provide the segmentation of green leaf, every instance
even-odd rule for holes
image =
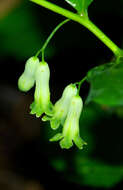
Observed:
[[[64,0],[71,5],[71,6],[77,10],[78,14],[82,15],[87,16],[87,11],[88,7],[92,2],[94,0]]]
[[[117,64],[112,62],[112,63],[107,64],[96,67],[89,71],[87,75],[87,79],[90,84],[90,90],[86,103],[88,103],[91,101],[93,101],[97,103],[106,105],[111,106],[119,106],[123,105],[123,63]]]

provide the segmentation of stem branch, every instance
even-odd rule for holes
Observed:
[[[78,94],[79,94],[82,83],[87,79],[87,76],[86,76],[79,82],[78,83]]]
[[[116,57],[118,57],[122,55],[123,53],[123,51],[113,42],[94,24],[88,19],[87,19],[72,12],[58,6],[45,0],[29,0],[31,1],[46,8],[50,10],[66,17],[70,19],[79,23],[84,26],[89,30],[96,36],[113,52]]]
[[[49,36],[45,42],[42,48],[37,52],[36,57],[42,52],[42,59],[44,62],[44,52],[48,44],[52,38],[59,28],[69,21],[71,20],[69,19],[67,19],[61,22],[61,23],[56,26],[56,27]]]

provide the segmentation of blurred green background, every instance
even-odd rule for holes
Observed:
[[[99,105],[92,102],[88,105],[85,105],[80,121],[80,128],[81,136],[88,144],[83,150],[79,150],[75,147],[69,150],[61,150],[58,143],[50,143],[49,140],[53,135],[50,129],[49,123],[43,124],[41,120],[29,115],[29,106],[33,99],[34,89],[27,93],[20,93],[17,86],[17,81],[24,69],[25,61],[30,57],[34,55],[43,44],[47,37],[57,24],[64,20],[63,17],[36,5],[26,0],[1,0],[0,3],[0,92],[0,190],[15,190],[13,189],[23,190],[60,189],[71,188],[88,190],[103,189],[123,189],[123,152],[122,148],[123,144],[123,107],[112,108],[103,105]],[[87,71],[95,66],[103,64],[112,60],[113,54],[92,34],[83,27],[78,24],[71,21],[58,31],[46,50],[45,56],[51,70],[51,79],[50,83],[51,93],[51,98],[54,103],[60,97],[63,90],[67,84],[81,80],[85,75]],[[89,16],[94,23],[101,29],[120,47],[122,47],[123,39],[123,0],[114,1],[110,0],[95,0],[89,8]],[[85,83],[80,92],[84,101],[89,91],[89,84]],[[74,10],[62,0],[53,0],[51,1],[70,10]]]

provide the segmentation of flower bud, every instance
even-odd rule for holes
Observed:
[[[26,63],[24,72],[23,72],[18,81],[18,86],[20,90],[26,92],[30,90],[34,85],[35,81],[35,73],[37,68],[39,64],[39,59],[35,57],[32,57],[28,59]]]
[[[48,115],[52,115],[52,103],[50,101],[50,93],[49,84],[50,72],[48,64],[45,62],[40,62],[40,64],[37,69],[35,75],[36,83],[36,87],[34,97],[34,101],[31,105],[30,107],[31,109],[31,114],[36,114],[37,117],[39,117],[44,113],[46,113]]]
[[[79,149],[82,149],[84,144],[85,145],[86,145],[86,141],[85,143],[81,138],[79,134],[79,120],[81,112],[83,107],[83,103],[81,97],[77,95],[77,96],[72,97],[70,104],[70,106],[68,112],[67,117],[64,123],[62,134],[56,135],[49,141],[54,141],[61,140],[60,143],[61,148],[65,148],[68,149],[73,146],[73,141]]]
[[[45,121],[50,120],[51,128],[55,130],[60,126],[61,123],[63,125],[66,118],[70,103],[72,97],[76,95],[77,93],[77,89],[75,85],[73,84],[71,84],[67,86],[64,90],[62,96],[56,103],[54,106],[53,111],[53,116],[50,118],[46,116],[44,116],[42,120]]]
[[[74,142],[79,149],[82,149],[84,144],[87,144],[80,138],[79,131],[79,120],[81,112],[82,112],[83,104],[82,100],[80,96],[74,96],[71,101],[69,109],[66,120],[65,119],[65,123],[63,129],[63,133],[61,134],[65,137],[60,141],[60,144],[61,148],[66,148],[66,149],[70,148],[73,144],[73,140]]]

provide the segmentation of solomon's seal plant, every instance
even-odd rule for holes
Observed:
[[[28,92],[35,84],[34,102],[30,105],[31,114],[35,114],[37,118],[42,116],[42,121],[49,121],[50,125],[53,130],[57,130],[61,125],[61,132],[56,133],[56,135],[51,138],[50,141],[60,141],[61,148],[68,149],[72,147],[74,142],[79,149],[82,149],[86,142],[80,137],[79,130],[79,121],[80,117],[83,107],[83,103],[82,99],[79,94],[82,83],[85,81],[90,82],[91,86],[89,94],[86,100],[86,103],[93,101],[97,103],[106,105],[111,106],[123,106],[123,92],[122,88],[123,82],[123,65],[122,67],[123,50],[121,49],[94,24],[90,19],[88,15],[88,8],[94,0],[63,0],[75,9],[76,13],[72,12],[52,3],[48,0],[29,0],[50,10],[67,18],[67,19],[61,22],[52,32],[47,39],[43,46],[36,54],[36,55],[27,60],[24,73],[21,76],[18,81],[18,86],[21,91]],[[92,69],[78,82],[74,82],[66,86],[60,99],[53,105],[50,99],[50,90],[49,86],[50,72],[48,64],[45,61],[45,50],[52,37],[54,36],[57,30],[70,20],[74,21],[87,28],[91,32],[109,48],[113,53],[114,57],[112,62]],[[41,52],[42,58],[40,62],[38,57]]]

